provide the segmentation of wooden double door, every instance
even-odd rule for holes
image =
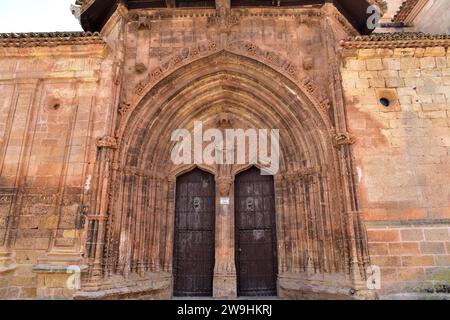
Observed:
[[[175,217],[174,264],[174,296],[211,296],[213,291],[213,277],[215,254],[215,216],[216,200],[214,175],[196,169],[177,178]],[[235,252],[238,288],[238,295],[247,296],[276,295],[276,275],[277,265],[275,224],[274,184],[272,176],[262,176],[258,168],[252,168],[236,176],[235,183]]]

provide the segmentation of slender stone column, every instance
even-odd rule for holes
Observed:
[[[215,262],[213,286],[213,294],[214,298],[235,298],[237,295],[237,280],[235,262],[234,219],[234,202],[233,191],[231,187],[233,183],[233,178],[227,175],[223,176],[219,175],[216,179],[216,233],[215,256]]]

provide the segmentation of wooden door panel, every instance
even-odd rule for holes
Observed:
[[[253,168],[238,175],[235,181],[236,238],[236,261],[238,277],[238,291],[239,295],[276,295],[276,274],[277,266],[275,222],[274,184],[272,176],[262,176],[259,169]]]
[[[215,183],[214,178],[211,174],[195,169],[177,179],[175,218],[174,261],[174,296],[212,296],[215,238],[214,234],[215,226]]]

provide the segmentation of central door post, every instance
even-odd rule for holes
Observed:
[[[215,254],[215,263],[213,285],[213,298],[230,299],[237,297],[237,280],[235,263],[234,232],[234,205],[233,188],[230,187],[233,185],[233,178],[229,175],[220,175],[221,170],[219,170],[219,174],[216,180],[216,198],[216,231]]]

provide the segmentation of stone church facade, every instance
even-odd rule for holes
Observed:
[[[362,0],[355,6],[354,1],[170,1],[81,1],[81,23],[86,32],[19,34],[0,34],[0,298],[19,299],[169,299],[175,295],[232,298],[243,295],[274,295],[286,299],[318,298],[371,299],[401,294],[448,294],[450,271],[450,37],[407,32],[368,34],[366,8],[375,4],[386,10],[384,1]],[[193,129],[194,121],[202,121],[205,128],[276,128],[280,130],[280,169],[274,176],[260,176],[261,164],[176,165],[171,161],[172,131],[181,128]]]

